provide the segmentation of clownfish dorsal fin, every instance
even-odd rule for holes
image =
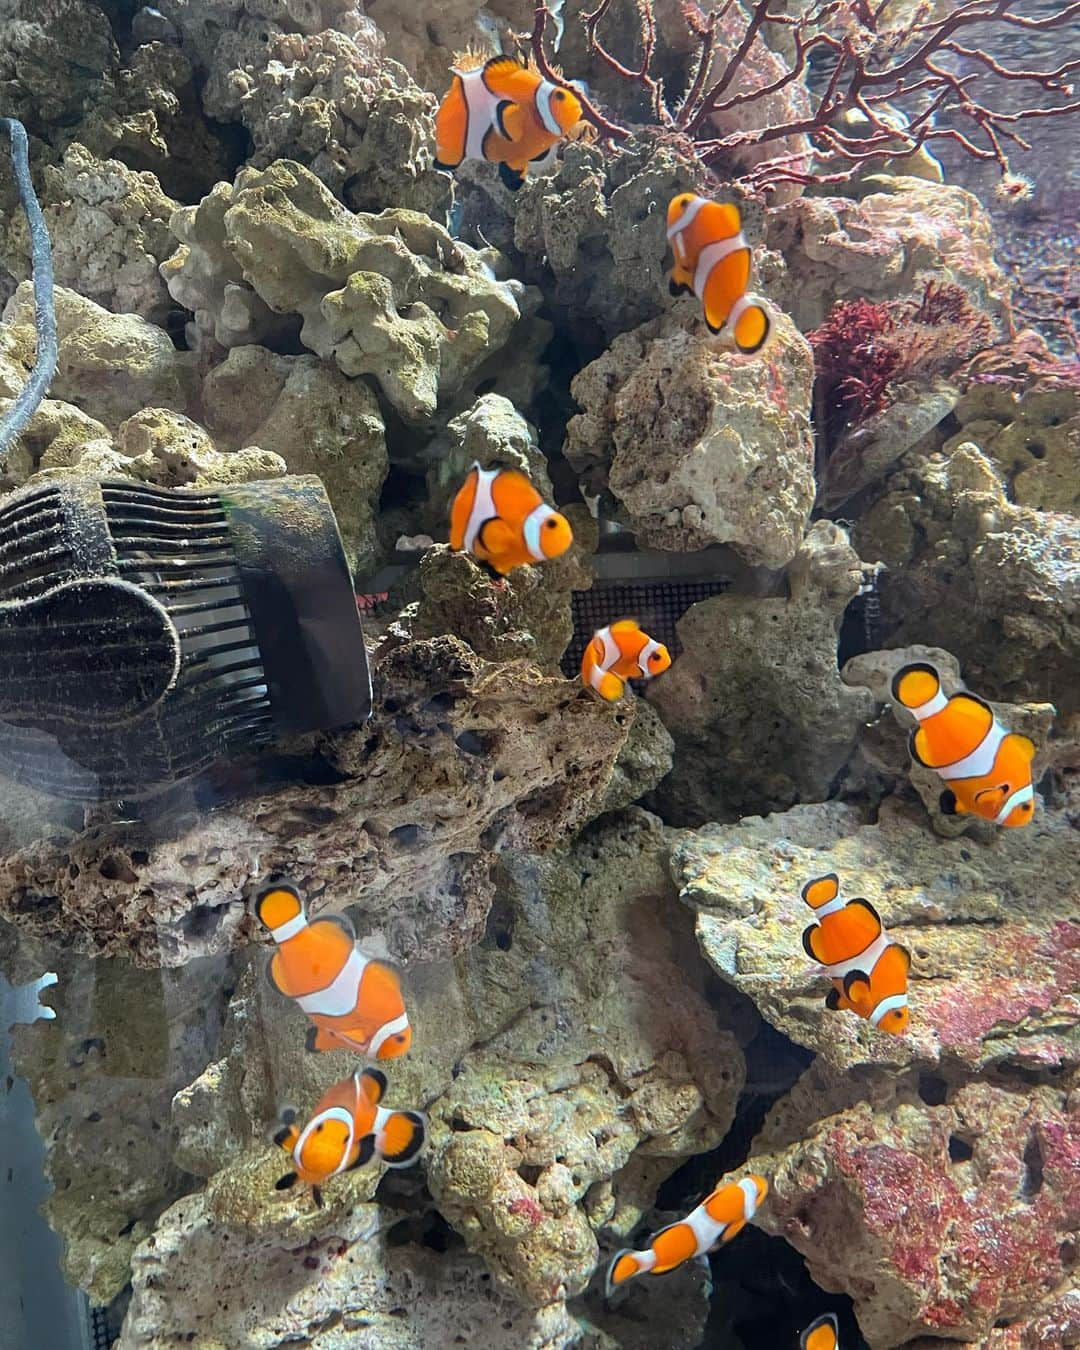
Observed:
[[[838,874],[830,873],[817,878],[812,879],[805,884],[801,892],[802,899],[814,910],[819,909],[836,898],[839,893],[840,884]]]
[[[341,929],[355,942],[356,936],[356,930],[351,920],[344,914],[337,912],[319,916],[319,918],[310,926],[315,927],[319,924],[331,924]]]
[[[712,214],[710,222],[715,231],[717,239],[731,238],[738,234],[742,227],[742,214],[738,206],[732,202],[713,203],[716,209]]]
[[[846,908],[852,909],[857,908],[861,909],[867,912],[875,922],[880,930],[883,926],[880,916],[874,906],[866,899],[861,897],[857,897],[850,900]]]
[[[1018,751],[1029,763],[1033,760],[1037,752],[1037,748],[1034,742],[1028,737],[1018,733],[1011,733],[1006,739],[1010,742],[1015,745]]]
[[[618,621],[610,625],[610,631],[613,633],[628,633],[641,631],[639,623],[635,619],[627,618]]]
[[[810,925],[803,931],[802,938],[804,949],[811,959],[822,965],[829,965],[820,947],[822,932],[820,925],[815,923]]]
[[[901,962],[905,975],[910,971],[911,963],[911,954],[908,948],[899,943],[889,943],[885,953],[895,953]]]
[[[515,75],[526,69],[514,58],[505,54],[491,56],[483,65],[484,75]]]

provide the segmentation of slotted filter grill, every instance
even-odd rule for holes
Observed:
[[[573,591],[572,604],[574,635],[562,661],[562,672],[569,678],[578,677],[584,651],[595,631],[623,618],[635,618],[650,637],[666,645],[674,659],[682,649],[677,637],[676,624],[693,604],[729,589],[730,577],[717,576],[710,578],[686,579],[659,579],[625,583],[598,582],[589,591]]]
[[[352,583],[329,501],[318,478],[295,477],[207,491],[168,490],[121,480],[70,479],[29,488],[0,506],[0,761],[9,776],[70,800],[139,798],[190,776],[224,755],[254,749],[281,734],[328,728],[362,720],[370,712],[370,682]]]

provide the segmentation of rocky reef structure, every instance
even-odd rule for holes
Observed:
[[[1029,16],[974,6],[805,6],[747,0],[712,8],[666,0],[450,0],[436,10],[398,0],[163,0],[151,7],[14,0],[0,66],[6,112],[22,118],[56,265],[57,375],[0,464],[0,491],[77,474],[191,489],[312,473],[327,485],[363,613],[374,699],[368,723],[290,738],[147,799],[82,806],[0,783],[0,972],[14,981],[57,971],[56,1020],[15,1030],[11,1066],[32,1094],[67,1276],[122,1323],[119,1348],[488,1345],[494,1350],[687,1350],[699,1344],[784,1347],[826,1307],[840,1315],[843,1348],[1059,1350],[1078,1335],[1077,1093],[1080,1089],[1078,410],[1076,368],[1018,332],[993,213],[953,179],[951,151],[977,154],[1009,191],[1032,90],[1055,121],[1067,72],[1006,61],[994,34],[1054,43],[1073,6]],[[315,917],[344,913],[366,951],[400,966],[414,1044],[386,1068],[386,1104],[425,1113],[427,1147],[408,1170],[371,1165],[278,1191],[286,1156],[268,1141],[283,1104],[305,1114],[359,1059],[305,1051],[308,1017],[265,978],[271,948],[250,902],[269,876],[292,878]],[[941,778],[909,755],[910,717],[889,706],[891,677],[910,660],[934,663],[947,695],[966,685],[1034,745],[1035,820],[1014,831],[941,810]],[[530,52],[541,71],[582,97],[585,123],[513,192],[488,162],[436,170],[434,119],[454,52]],[[829,980],[802,947],[804,882],[830,871],[911,951],[909,1032],[896,1038],[824,1003]],[[685,190],[736,202],[773,331],[753,356],[706,330],[698,299],[668,294],[667,203]],[[559,558],[501,576],[446,544],[449,507],[472,463],[521,470],[571,524],[575,543]],[[606,1262],[747,1169],[771,1181],[753,1226],[712,1259],[604,1299]],[[0,420],[25,386],[38,346],[27,225],[0,184]],[[593,629],[631,613],[672,648],[671,671],[608,705],[579,682],[577,659]],[[936,65],[942,50],[983,69],[978,116]],[[897,98],[896,79],[923,81],[933,117]]]

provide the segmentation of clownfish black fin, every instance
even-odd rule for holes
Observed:
[[[366,1068],[357,1075],[360,1084],[368,1097],[374,1104],[378,1104],[384,1095],[387,1085],[387,1077],[380,1071],[373,1068]]]
[[[839,1010],[840,1006],[840,995],[838,990],[833,985],[829,990],[825,997],[825,1005],[828,1010],[833,1011]]]
[[[810,924],[802,933],[802,942],[807,955],[814,961],[822,965],[829,964],[815,948],[815,940],[821,932],[820,924]]]
[[[858,969],[854,969],[847,972],[843,980],[844,995],[851,1001],[851,997],[852,991],[857,984],[864,984],[869,988],[869,977],[867,973]]]
[[[678,281],[672,276],[669,280],[668,287],[669,293],[673,298],[692,293],[692,289],[684,283]]]
[[[320,1029],[315,1026],[309,1027],[305,1036],[304,1047],[306,1052],[311,1053],[319,1053],[319,1047],[317,1043]]]
[[[433,160],[433,168],[438,172],[449,174],[453,174],[454,170],[457,166],[448,164],[437,159]]]
[[[950,789],[945,789],[941,794],[939,800],[939,808],[942,814],[952,816],[957,814],[957,799],[955,793]]]
[[[715,326],[706,314],[704,318],[706,325],[710,333],[716,336],[722,333],[725,325],[723,324]]]
[[[321,1188],[316,1185],[312,1187],[312,1195],[317,1208],[323,1208],[324,1203]]]
[[[367,1135],[360,1142],[358,1153],[356,1158],[346,1170],[350,1171],[355,1170],[367,1164],[373,1157],[375,1150],[375,1140],[373,1135]]]
[[[284,1125],[275,1132],[272,1137],[274,1144],[291,1152],[291,1142],[294,1136],[294,1131],[292,1125]]]
[[[870,916],[874,919],[880,928],[883,927],[880,916],[871,902],[859,896],[848,901],[846,908],[851,908],[858,907],[868,912]]]
[[[498,172],[501,182],[512,192],[518,191],[524,184],[524,176],[519,172],[511,168],[504,162],[500,162],[498,166]]]
[[[342,930],[355,941],[356,937],[356,930],[351,920],[342,913],[336,912],[320,916],[316,923],[331,923]]]
[[[383,1161],[390,1167],[401,1167],[409,1165],[424,1146],[426,1135],[426,1121],[424,1115],[411,1111],[395,1111],[388,1117],[379,1133],[378,1150]]]
[[[909,950],[901,944],[892,942],[887,950],[894,949],[903,957],[905,973],[910,971],[911,963],[911,954]]]
[[[275,1184],[275,1190],[282,1191],[287,1190],[294,1186],[298,1178],[296,1172],[290,1172],[281,1177]]]
[[[504,140],[510,141],[512,138],[505,124],[504,118],[507,110],[514,106],[511,100],[507,99],[503,99],[496,106],[494,112],[494,118],[500,134]]]

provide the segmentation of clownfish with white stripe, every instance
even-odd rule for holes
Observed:
[[[810,880],[802,890],[802,897],[814,912],[815,921],[805,929],[802,941],[808,955],[825,968],[834,983],[825,1000],[829,1010],[852,1010],[878,1028],[893,1035],[902,1035],[910,1025],[907,989],[910,955],[906,948],[890,940],[874,907],[866,899],[856,898],[846,902],[839,898],[839,879],[835,873]]]
[[[675,260],[668,286],[673,296],[693,292],[702,304],[706,324],[712,333],[729,333],[740,353],[753,355],[763,347],[773,326],[766,303],[747,293],[751,274],[751,250],[743,232],[740,208],[731,203],[718,203],[687,192],[673,198],[668,208],[667,235]]]
[[[941,798],[941,810],[947,814],[974,814],[999,825],[1013,827],[1028,825],[1035,813],[1031,766],[1037,748],[1029,738],[1009,731],[998,722],[989,704],[967,691],[944,696],[939,671],[928,663],[913,663],[896,672],[891,687],[893,698],[918,720],[909,742],[910,754],[919,764],[932,769],[948,784]]]
[[[565,553],[574,540],[568,520],[544,502],[525,474],[517,470],[502,468],[484,470],[475,462],[451,506],[450,544],[453,549],[466,551],[504,576],[519,566],[547,561]]]
[[[574,91],[554,84],[510,56],[483,57],[470,53],[456,58],[452,83],[436,114],[436,168],[450,173],[466,159],[480,159],[497,164],[502,182],[513,191],[521,187],[530,164],[545,160],[551,151],[581,121],[582,105]]]
[[[585,687],[594,689],[605,700],[612,702],[622,698],[629,679],[651,679],[670,668],[671,658],[666,646],[653,640],[643,632],[635,620],[625,619],[597,631],[586,647],[581,664],[581,679]]]
[[[379,1105],[386,1089],[386,1078],[380,1071],[367,1068],[328,1088],[302,1130],[289,1118],[273,1140],[291,1156],[295,1170],[281,1177],[274,1188],[282,1190],[292,1187],[298,1179],[314,1186],[316,1203],[321,1204],[320,1185],[332,1176],[360,1167],[376,1156],[391,1167],[406,1167],[414,1161],[423,1146],[426,1129],[424,1117],[415,1111],[391,1111]]]
[[[395,1058],[409,1051],[412,1034],[396,971],[384,962],[366,956],[358,947],[350,924],[341,916],[328,916],[309,922],[299,892],[289,883],[278,882],[262,890],[255,899],[255,914],[271,934],[278,947],[269,965],[269,980],[280,993],[295,1000],[315,1025],[308,1032],[307,1049],[318,1052],[344,1048],[378,1061]]]
[[[631,1279],[641,1275],[658,1276],[669,1272],[688,1261],[712,1251],[731,1241],[754,1215],[768,1192],[768,1182],[762,1176],[751,1174],[741,1180],[717,1187],[685,1218],[660,1230],[650,1238],[647,1248],[640,1250],[623,1250],[616,1253],[609,1267],[606,1284],[607,1296]]]
[[[827,1313],[816,1319],[801,1333],[798,1350],[839,1350],[838,1323],[835,1314]]]

